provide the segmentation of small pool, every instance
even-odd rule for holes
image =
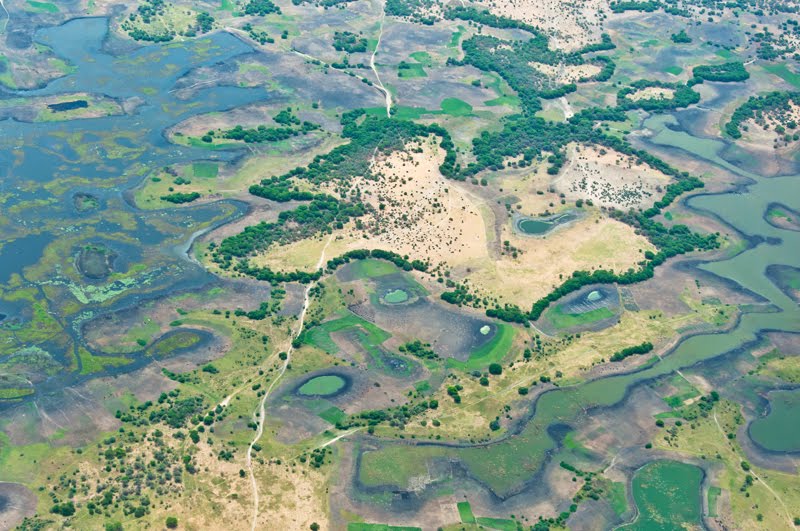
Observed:
[[[406,302],[409,300],[409,294],[405,290],[399,289],[395,289],[388,292],[384,295],[383,299],[386,303],[391,304],[398,304]]]
[[[538,219],[527,217],[519,217],[514,224],[517,231],[527,235],[542,235],[548,233],[558,226],[578,218],[578,214],[571,212],[565,213]]]
[[[310,379],[298,389],[298,394],[309,396],[327,396],[335,394],[339,391],[346,385],[346,381],[342,377],[335,375],[325,375]]]

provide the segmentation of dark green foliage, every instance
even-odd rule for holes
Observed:
[[[178,526],[178,519],[175,517],[171,516],[166,518],[165,522],[165,526],[169,529],[176,529]]]
[[[253,194],[278,201],[311,200],[293,210],[281,212],[277,221],[248,227],[240,234],[224,239],[218,247],[212,251],[214,260],[223,267],[230,267],[234,257],[242,259],[257,251],[266,249],[274,243],[284,244],[303,239],[322,232],[327,232],[367,213],[367,206],[357,198],[341,201],[326,195],[301,192],[290,183],[290,179],[301,179],[317,184],[328,182],[346,182],[354,175],[370,176],[370,161],[375,151],[390,151],[401,148],[413,138],[434,134],[442,137],[441,146],[449,152],[441,169],[445,175],[455,175],[453,167],[455,159],[452,142],[446,131],[440,127],[420,125],[407,121],[365,115],[363,110],[346,113],[342,118],[343,134],[350,142],[314,159],[308,166],[297,168],[282,176],[264,180],[250,189]],[[264,268],[254,268],[243,259],[236,267],[238,271],[263,280],[281,281],[313,278],[308,274],[296,273],[289,276],[279,276]]]
[[[497,363],[493,363],[489,365],[488,369],[490,374],[495,375],[500,375],[502,372],[502,366]]]
[[[679,44],[687,44],[692,42],[692,38],[688,36],[688,35],[684,29],[676,34],[671,34],[671,39],[674,43]]]
[[[694,79],[690,80],[690,84],[696,84],[705,81],[728,82],[738,82],[747,80],[750,76],[742,62],[729,62],[716,65],[703,65],[693,68],[693,75]]]
[[[761,96],[755,96],[751,97],[743,104],[736,109],[730,119],[725,126],[725,132],[730,136],[735,139],[741,138],[742,135],[740,129],[741,124],[749,119],[753,118],[765,111],[780,110],[786,110],[792,102],[796,103],[800,102],[800,92],[788,92],[774,91]]]
[[[242,126],[238,125],[233,128],[222,133],[222,138],[243,141],[246,143],[255,143],[276,142],[288,139],[299,134],[297,130],[283,127],[279,128],[268,128],[262,125],[256,128],[244,129]]]
[[[432,399],[430,402],[424,401],[414,404],[407,404],[383,410],[368,410],[355,415],[344,421],[337,422],[336,426],[339,430],[359,426],[365,426],[373,427],[383,423],[387,423],[393,427],[403,428],[407,424],[415,417],[425,412],[429,409],[438,409],[438,401]],[[461,386],[453,387],[456,396]],[[460,396],[457,401],[460,401]]]
[[[187,193],[179,192],[175,192],[160,197],[161,200],[176,204],[180,204],[192,202],[199,198],[202,195],[197,192],[191,192]]]
[[[162,422],[173,428],[181,428],[185,426],[187,420],[194,415],[200,413],[203,409],[203,401],[202,397],[192,397],[184,399],[177,399],[177,392],[171,392],[170,395],[176,393],[167,400],[159,402],[159,406],[152,409],[147,417],[143,416],[145,412],[153,406],[149,401],[141,405],[136,408],[132,408],[130,413],[123,413],[117,410],[116,417],[123,422],[129,422],[135,424],[153,424]]]
[[[471,21],[488,26],[503,29],[520,29],[525,30],[535,35],[542,35],[541,31],[536,27],[521,21],[505,17],[495,15],[487,10],[481,10],[471,7],[456,6],[447,10],[444,16],[449,19],[458,19],[467,21]]]
[[[405,344],[399,347],[399,351],[403,353],[408,353],[423,359],[430,359],[434,360],[440,358],[430,347],[432,346],[428,343],[424,343],[420,340],[416,340]]]
[[[577,51],[577,55],[581,55],[599,51],[605,51],[615,49],[616,45],[612,41],[610,35],[603,33],[601,36],[601,41],[598,43],[594,43],[586,45],[585,47]]]
[[[367,51],[368,42],[366,38],[360,37],[354,33],[348,31],[340,32],[336,31],[334,34],[333,45],[334,49],[350,53],[362,53]]]
[[[213,16],[206,12],[202,12],[197,14],[196,18],[197,28],[197,32],[202,34],[211,31],[215,20]]]
[[[657,10],[663,6],[661,2],[654,0],[637,1],[632,0],[630,1],[621,1],[611,2],[610,6],[612,11],[615,13],[621,13],[627,11],[633,11],[652,12]]]
[[[58,514],[62,516],[67,517],[71,516],[75,514],[75,507],[72,501],[61,503],[53,505],[50,510],[51,513]]]
[[[299,201],[310,201],[315,198],[324,196],[305,191],[300,191],[298,187],[293,185],[288,181],[282,180],[276,176],[266,180],[262,180],[260,184],[253,185],[249,188],[249,192],[254,195],[278,202]]]
[[[426,14],[426,13],[433,4],[433,0],[387,0],[384,9],[387,16],[406,17],[416,22],[427,25],[433,25],[437,18]]]
[[[300,119],[292,113],[291,108],[286,108],[288,109],[281,110],[278,114],[273,117],[273,119],[276,123],[287,126],[300,125],[301,123]]]
[[[250,15],[258,15],[262,16],[274,13],[281,13],[281,9],[270,0],[249,0],[245,8],[245,14]]]
[[[528,321],[528,315],[519,308],[519,307],[512,304],[506,304],[505,306],[492,308],[486,310],[486,314],[488,317],[497,318],[506,322],[525,323]],[[444,294],[442,298],[444,299]]]
[[[622,361],[626,358],[634,355],[638,355],[645,354],[653,350],[653,345],[649,342],[644,342],[644,343],[630,347],[628,347],[616,352],[611,356],[610,360],[614,362]]]
[[[639,108],[651,112],[659,112],[687,107],[700,101],[700,94],[695,91],[688,85],[681,83],[670,83],[653,80],[639,80],[631,83],[629,87],[625,87],[618,92],[618,107],[626,110]],[[656,87],[672,89],[674,91],[672,97],[668,98],[658,98],[642,99],[635,101],[628,99],[628,96],[649,87]]]

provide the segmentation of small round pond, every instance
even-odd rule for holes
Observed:
[[[400,304],[409,301],[409,293],[402,289],[395,289],[386,293],[383,298],[384,301],[389,304]]]
[[[311,379],[301,386],[298,390],[299,395],[312,396],[327,396],[335,394],[343,388],[346,384],[345,379],[337,375],[323,375]]]

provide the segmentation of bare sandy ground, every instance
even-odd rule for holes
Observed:
[[[437,169],[444,156],[435,139],[428,139],[420,143],[414,143],[405,151],[395,152],[385,157],[378,156],[371,167],[376,179],[357,177],[352,180],[351,190],[358,190],[363,201],[374,207],[374,212],[359,220],[361,229],[354,222],[336,233],[328,254],[335,256],[348,250],[360,248],[380,248],[415,257],[428,259],[433,263],[469,262],[485,256],[487,244],[486,227],[478,198],[471,195],[466,185],[445,179]],[[322,243],[321,239],[306,240],[271,250],[253,260],[277,269],[311,266],[308,258]]]
[[[267,486],[261,501],[257,529],[310,529],[311,524],[315,522],[320,525],[320,529],[328,529],[328,508],[327,481],[325,472],[312,468],[308,463],[295,465],[280,464],[266,463],[257,473],[260,484]],[[327,464],[322,470],[328,471],[330,468]]]
[[[662,190],[670,181],[670,177],[644,164],[639,163],[636,159],[609,149],[592,146],[571,145],[568,149],[568,162],[565,168],[553,181],[556,191],[564,194],[568,201],[574,201],[578,199],[591,200],[597,206],[613,207],[624,210],[641,207],[649,207],[661,196]]]
[[[786,142],[785,138],[787,134],[791,136],[795,133],[800,133],[800,128],[790,129],[786,124],[791,121],[800,124],[800,105],[791,102],[788,110],[776,112],[765,112],[759,117],[747,120],[739,127],[743,135],[739,142],[749,148],[761,151],[768,151],[781,155],[785,155],[798,150],[800,142],[792,139]],[[775,129],[782,125],[786,130],[781,134]]]
[[[598,215],[592,215],[559,229],[541,238],[520,235],[514,232],[509,224],[502,226],[501,241],[507,241],[522,252],[516,259],[507,254],[494,259],[487,257],[479,263],[473,263],[467,268],[455,271],[467,276],[480,293],[487,295],[498,295],[502,301],[511,302],[524,308],[548,293],[576,270],[588,270],[599,267],[623,271],[641,261],[644,250],[653,250],[652,246],[644,237],[636,235],[631,227],[615,220]]]
[[[530,66],[551,78],[560,84],[566,84],[575,82],[584,77],[591,77],[599,73],[601,69],[599,66],[593,64],[575,65],[567,65],[563,64],[555,65],[550,65],[531,61]]]
[[[596,213],[589,215],[542,238],[517,234],[503,212],[490,208],[497,201],[477,195],[488,193],[463,183],[446,180],[438,170],[444,154],[433,138],[409,144],[406,150],[375,159],[372,170],[377,179],[354,178],[351,189],[360,191],[362,200],[372,205],[375,211],[359,220],[361,229],[353,222],[335,233],[328,251],[330,256],[340,255],[349,250],[363,248],[391,250],[414,259],[424,259],[452,271],[454,280],[466,280],[484,296],[500,296],[502,301],[527,306],[548,292],[574,271],[602,267],[620,271],[636,265],[644,251],[653,248],[644,237],[636,235],[631,227]],[[314,258],[327,239],[318,237],[271,249],[253,258],[253,262],[277,270],[312,269]],[[536,186],[525,188],[521,194],[524,204],[539,205],[553,197],[536,194]],[[621,172],[620,182],[638,173],[626,172],[613,162],[613,154],[607,154],[608,173]],[[511,252],[502,253],[506,241],[519,251],[515,258]]]
[[[627,99],[634,101],[657,99],[671,99],[674,94],[674,90],[669,88],[659,87],[646,87],[628,95]]]
[[[599,39],[602,28],[602,18],[601,9],[606,6],[605,0],[585,0],[578,2],[567,0],[489,0],[484,4],[492,13],[527,22],[539,27],[552,36],[552,42],[555,47],[566,50],[575,50]]]

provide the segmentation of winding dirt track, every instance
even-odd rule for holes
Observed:
[[[392,96],[390,92],[383,84],[381,80],[375,64],[375,58],[378,52],[382,38],[385,16],[385,4],[381,4],[381,8],[380,29],[376,45],[371,55],[370,62],[370,66],[374,73],[377,83],[378,88],[385,94],[387,117],[391,117]]]
[[[791,530],[794,526],[793,519],[789,512],[787,507],[780,495],[772,488],[752,470],[748,471],[753,478],[763,485],[774,497],[780,504],[784,512],[790,527]],[[713,413],[713,418],[718,429],[723,438],[727,440],[727,436],[724,431],[717,418],[716,412]]]
[[[259,498],[258,487],[252,465],[252,455],[253,447],[262,436],[266,414],[265,403],[274,387],[285,373],[288,365],[291,361],[293,349],[291,340],[286,351],[287,355],[280,370],[268,387],[259,404],[257,415],[254,413],[257,424],[256,434],[249,446],[246,457],[246,463],[253,493],[253,509],[251,531],[256,531],[259,510]],[[305,317],[310,304],[310,291],[317,282],[310,282],[305,289],[303,307],[299,317],[297,329],[290,340],[297,338],[302,332]],[[325,253],[333,238],[333,233],[329,238],[322,250],[318,261],[315,270],[321,268],[325,260]]]

